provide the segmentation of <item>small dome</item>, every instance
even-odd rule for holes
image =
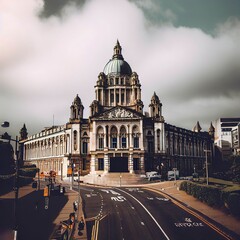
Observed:
[[[82,103],[80,97],[78,95],[77,93],[77,95],[74,99],[74,104],[79,105],[77,106],[82,105]]]
[[[155,102],[159,103],[160,102],[159,98],[156,94],[155,91],[151,99],[151,102]]]
[[[130,66],[124,59],[121,53],[122,48],[121,47],[118,41],[117,42],[114,48],[114,53],[112,58],[105,66],[103,71],[105,75],[112,74],[119,75],[119,74],[123,75],[127,75],[131,76],[132,72],[132,70]]]
[[[194,132],[200,132],[202,129],[198,120],[197,122],[193,129],[191,130]]]

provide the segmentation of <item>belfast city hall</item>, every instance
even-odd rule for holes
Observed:
[[[194,171],[203,172],[205,161],[205,150],[210,151],[209,162],[214,158],[213,146],[214,128],[211,123],[208,132],[201,131],[201,127],[198,121],[193,129],[189,130],[172,125],[166,122],[162,113],[162,104],[158,95],[154,92],[148,104],[148,112],[143,111],[144,104],[141,99],[141,86],[138,75],[123,58],[121,45],[117,42],[113,50],[113,56],[98,75],[95,87],[95,98],[90,106],[90,115],[87,119],[83,117],[84,107],[78,95],[74,98],[70,110],[69,121],[63,125],[46,128],[31,136],[27,136],[27,131],[25,125],[21,131],[21,142],[23,146],[23,161],[35,164],[43,172],[56,171],[59,176],[66,177],[70,166],[82,176],[104,176],[113,173],[127,173],[131,175],[141,175],[148,171],[158,171],[162,174],[174,168],[178,170],[181,177],[191,175]]]

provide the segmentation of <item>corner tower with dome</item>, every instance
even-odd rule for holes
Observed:
[[[141,84],[137,73],[133,71],[131,67],[122,55],[122,48],[118,40],[113,49],[112,57],[103,68],[97,78],[95,87],[95,98],[90,105],[90,114],[88,118],[83,117],[84,106],[78,94],[74,99],[70,108],[70,117],[68,122],[63,125],[46,128],[42,131],[23,140],[25,161],[36,164],[42,171],[54,170],[63,178],[67,176],[69,167],[74,166],[75,175],[79,172],[87,182],[108,184],[108,176],[116,175],[119,182],[119,173],[128,176],[139,176],[147,171],[158,171],[165,179],[167,171],[177,168],[181,176],[191,175],[193,171],[202,170],[205,159],[204,148],[213,151],[209,160],[214,158],[213,144],[214,128],[210,127],[209,132],[202,132],[199,121],[192,131],[167,124],[162,114],[162,104],[155,91],[150,100],[148,111],[144,113],[143,109],[144,105],[141,99]]]

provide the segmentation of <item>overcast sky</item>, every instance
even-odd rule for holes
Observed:
[[[210,122],[220,117],[240,117],[240,1],[236,0],[125,0],[44,0],[0,0],[0,121],[9,121],[11,125],[7,131],[12,135],[17,135],[24,122],[30,135],[36,133],[44,128],[53,124],[53,114],[55,125],[64,124],[69,120],[70,106],[77,93],[80,97],[84,106],[84,117],[89,117],[89,106],[95,97],[94,88],[98,75],[112,56],[115,43],[118,39],[122,47],[122,52],[125,59],[130,65],[133,71],[137,71],[142,87],[142,99],[144,103],[144,111],[148,111],[148,105],[155,90],[163,105],[163,112],[166,122],[178,126],[190,129],[199,121],[204,131],[208,129]],[[0,127],[0,134],[7,130]]]

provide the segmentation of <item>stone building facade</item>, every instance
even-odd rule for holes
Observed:
[[[151,170],[157,170],[161,172],[169,170],[173,168],[179,168],[181,176],[192,174],[194,170],[200,170],[203,168],[205,157],[204,149],[211,150],[211,159],[214,155],[213,148],[214,127],[211,125],[208,132],[202,132],[199,122],[192,131],[167,124],[162,114],[162,104],[155,91],[150,101],[148,114],[143,112],[143,103],[141,99],[141,84],[137,73],[133,71],[130,66],[124,59],[122,55],[122,49],[118,40],[113,51],[113,55],[111,59],[105,66],[102,72],[99,73],[95,87],[95,99],[90,106],[90,114],[89,118],[83,118],[83,114],[84,108],[78,94],[70,107],[70,117],[68,122],[64,125],[47,128],[42,131],[23,140],[24,144],[24,160],[34,163],[43,171],[55,170],[59,175],[66,176],[68,166],[75,166],[75,169],[80,169],[81,175],[90,174],[105,174],[111,172],[127,172],[131,174],[141,174]]]

